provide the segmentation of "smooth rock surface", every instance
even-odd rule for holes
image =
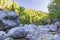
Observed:
[[[3,39],[6,40],[15,40],[11,37],[7,37],[9,38]]]
[[[26,36],[28,32],[27,29],[26,31],[24,27],[14,27],[16,28],[12,28],[7,34],[7,36],[15,38],[19,38],[26,37]]]
[[[0,40],[4,40],[6,37],[6,33],[4,31],[0,31]]]
[[[60,40],[60,33],[58,34],[57,34],[50,40]]]

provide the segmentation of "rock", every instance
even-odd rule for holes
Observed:
[[[42,40],[51,40],[53,37],[53,35],[51,34],[43,34],[41,37]],[[40,38],[36,39],[39,40],[39,39]]]
[[[60,32],[60,26],[58,26],[57,31],[59,34]]]
[[[60,40],[60,34],[56,34],[52,39],[53,40]]]
[[[57,29],[57,25],[53,24],[52,23],[49,27],[49,28],[51,31],[55,31],[56,33]]]
[[[22,38],[23,36],[23,38],[26,37],[26,36],[28,32],[27,29],[26,31],[24,27],[14,27],[16,28],[12,28],[7,34],[8,37],[18,38]]]
[[[9,38],[3,39],[6,40],[15,40],[11,37],[7,37]]]
[[[38,35],[39,32],[37,32],[39,30],[38,27],[32,24],[26,25],[24,27],[15,27],[15,28],[13,28],[8,32],[7,36],[9,36],[9,37],[13,37],[13,38],[22,38],[22,37],[25,38],[26,37],[26,38],[28,37],[28,35],[32,35],[32,37],[35,35],[36,38],[36,35]],[[27,37],[26,36],[27,36]],[[31,37],[31,36],[30,36]],[[32,39],[32,38],[31,39]],[[27,40],[27,39],[26,39]]]
[[[8,15],[8,16],[16,18],[17,17],[18,19],[18,14],[15,12],[11,11],[7,13]]]
[[[38,30],[39,29],[38,26],[37,26],[33,24],[28,24],[30,25],[26,25],[24,26],[26,30],[27,29],[29,31]]]
[[[40,33],[44,34],[49,33],[50,30],[46,28],[40,28],[39,32],[40,30]]]
[[[4,31],[0,31],[0,40],[4,40],[6,37],[6,33]]]
[[[51,24],[52,22],[52,20],[48,18],[47,21],[46,19],[47,24]]]
[[[0,30],[3,29],[5,29],[5,26],[2,19],[6,17],[7,16],[5,12],[4,11],[0,11]]]
[[[20,38],[18,39],[13,39],[16,40],[27,40],[24,38]]]
[[[36,40],[40,35],[41,34],[37,31],[29,31],[29,32],[26,37],[28,40]]]
[[[20,22],[18,16],[15,12],[11,11],[6,13],[4,11],[0,11],[0,30],[4,30],[8,29],[19,26],[20,24]]]
[[[21,24],[17,27],[23,27],[23,24]]]
[[[16,27],[20,25],[20,21],[18,17],[17,13],[16,13],[12,11],[11,11],[7,13],[8,17],[7,16],[8,20],[3,21],[4,24],[10,28]]]
[[[58,21],[54,23],[56,26],[60,26],[60,22]]]
[[[34,24],[29,24],[31,25],[26,25],[24,26],[26,30],[27,29],[29,31],[26,37],[27,38],[30,40],[37,40],[39,37],[39,40],[42,40],[41,37],[43,34],[49,33],[49,29],[45,28],[44,26],[42,27],[35,26]]]
[[[40,28],[44,28],[49,29],[49,25],[50,26],[48,23],[47,25],[37,26]]]

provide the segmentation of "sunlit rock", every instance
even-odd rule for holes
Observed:
[[[4,40],[6,37],[6,33],[4,31],[0,31],[0,40]]]
[[[12,28],[7,34],[8,37],[18,38],[25,37],[26,37],[26,36],[28,32],[27,29],[26,31],[24,27],[14,27],[16,28]]]
[[[42,40],[51,40],[53,37],[53,35],[51,34],[43,34],[41,37]],[[37,39],[39,40],[39,38]]]
[[[60,40],[60,34],[56,34],[52,39],[53,40]]]
[[[27,29],[29,31],[38,30],[38,26],[37,26],[33,24],[28,24],[30,25],[26,25],[24,26],[26,30]]]
[[[6,40],[15,40],[11,37],[7,37],[9,38],[3,39]]]

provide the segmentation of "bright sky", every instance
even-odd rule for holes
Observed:
[[[41,11],[48,12],[48,8],[47,7],[50,2],[50,0],[13,0],[16,1],[20,6],[30,9],[41,10]]]

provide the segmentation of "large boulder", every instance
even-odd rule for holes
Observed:
[[[0,30],[10,29],[11,28],[16,27],[21,24],[20,23],[18,16],[15,12],[11,11],[6,13],[4,11],[0,11]]]
[[[28,32],[27,29],[26,31],[24,27],[16,27],[14,28],[13,28],[10,30],[9,31],[7,34],[8,37],[19,38],[25,38]]]
[[[30,30],[26,37],[28,40],[37,40],[38,37],[41,37],[41,35],[39,31],[35,30],[31,31]]]
[[[4,31],[0,31],[0,40],[3,40],[7,37],[5,32]]]
[[[11,29],[7,34],[8,37],[19,38],[24,38],[28,35],[33,34],[36,34],[33,32],[39,33],[37,32],[39,28],[36,26],[32,24],[29,25],[25,25],[24,27],[16,27]],[[34,35],[32,35],[32,36],[33,36]],[[36,37],[36,36],[35,35],[35,37]]]

